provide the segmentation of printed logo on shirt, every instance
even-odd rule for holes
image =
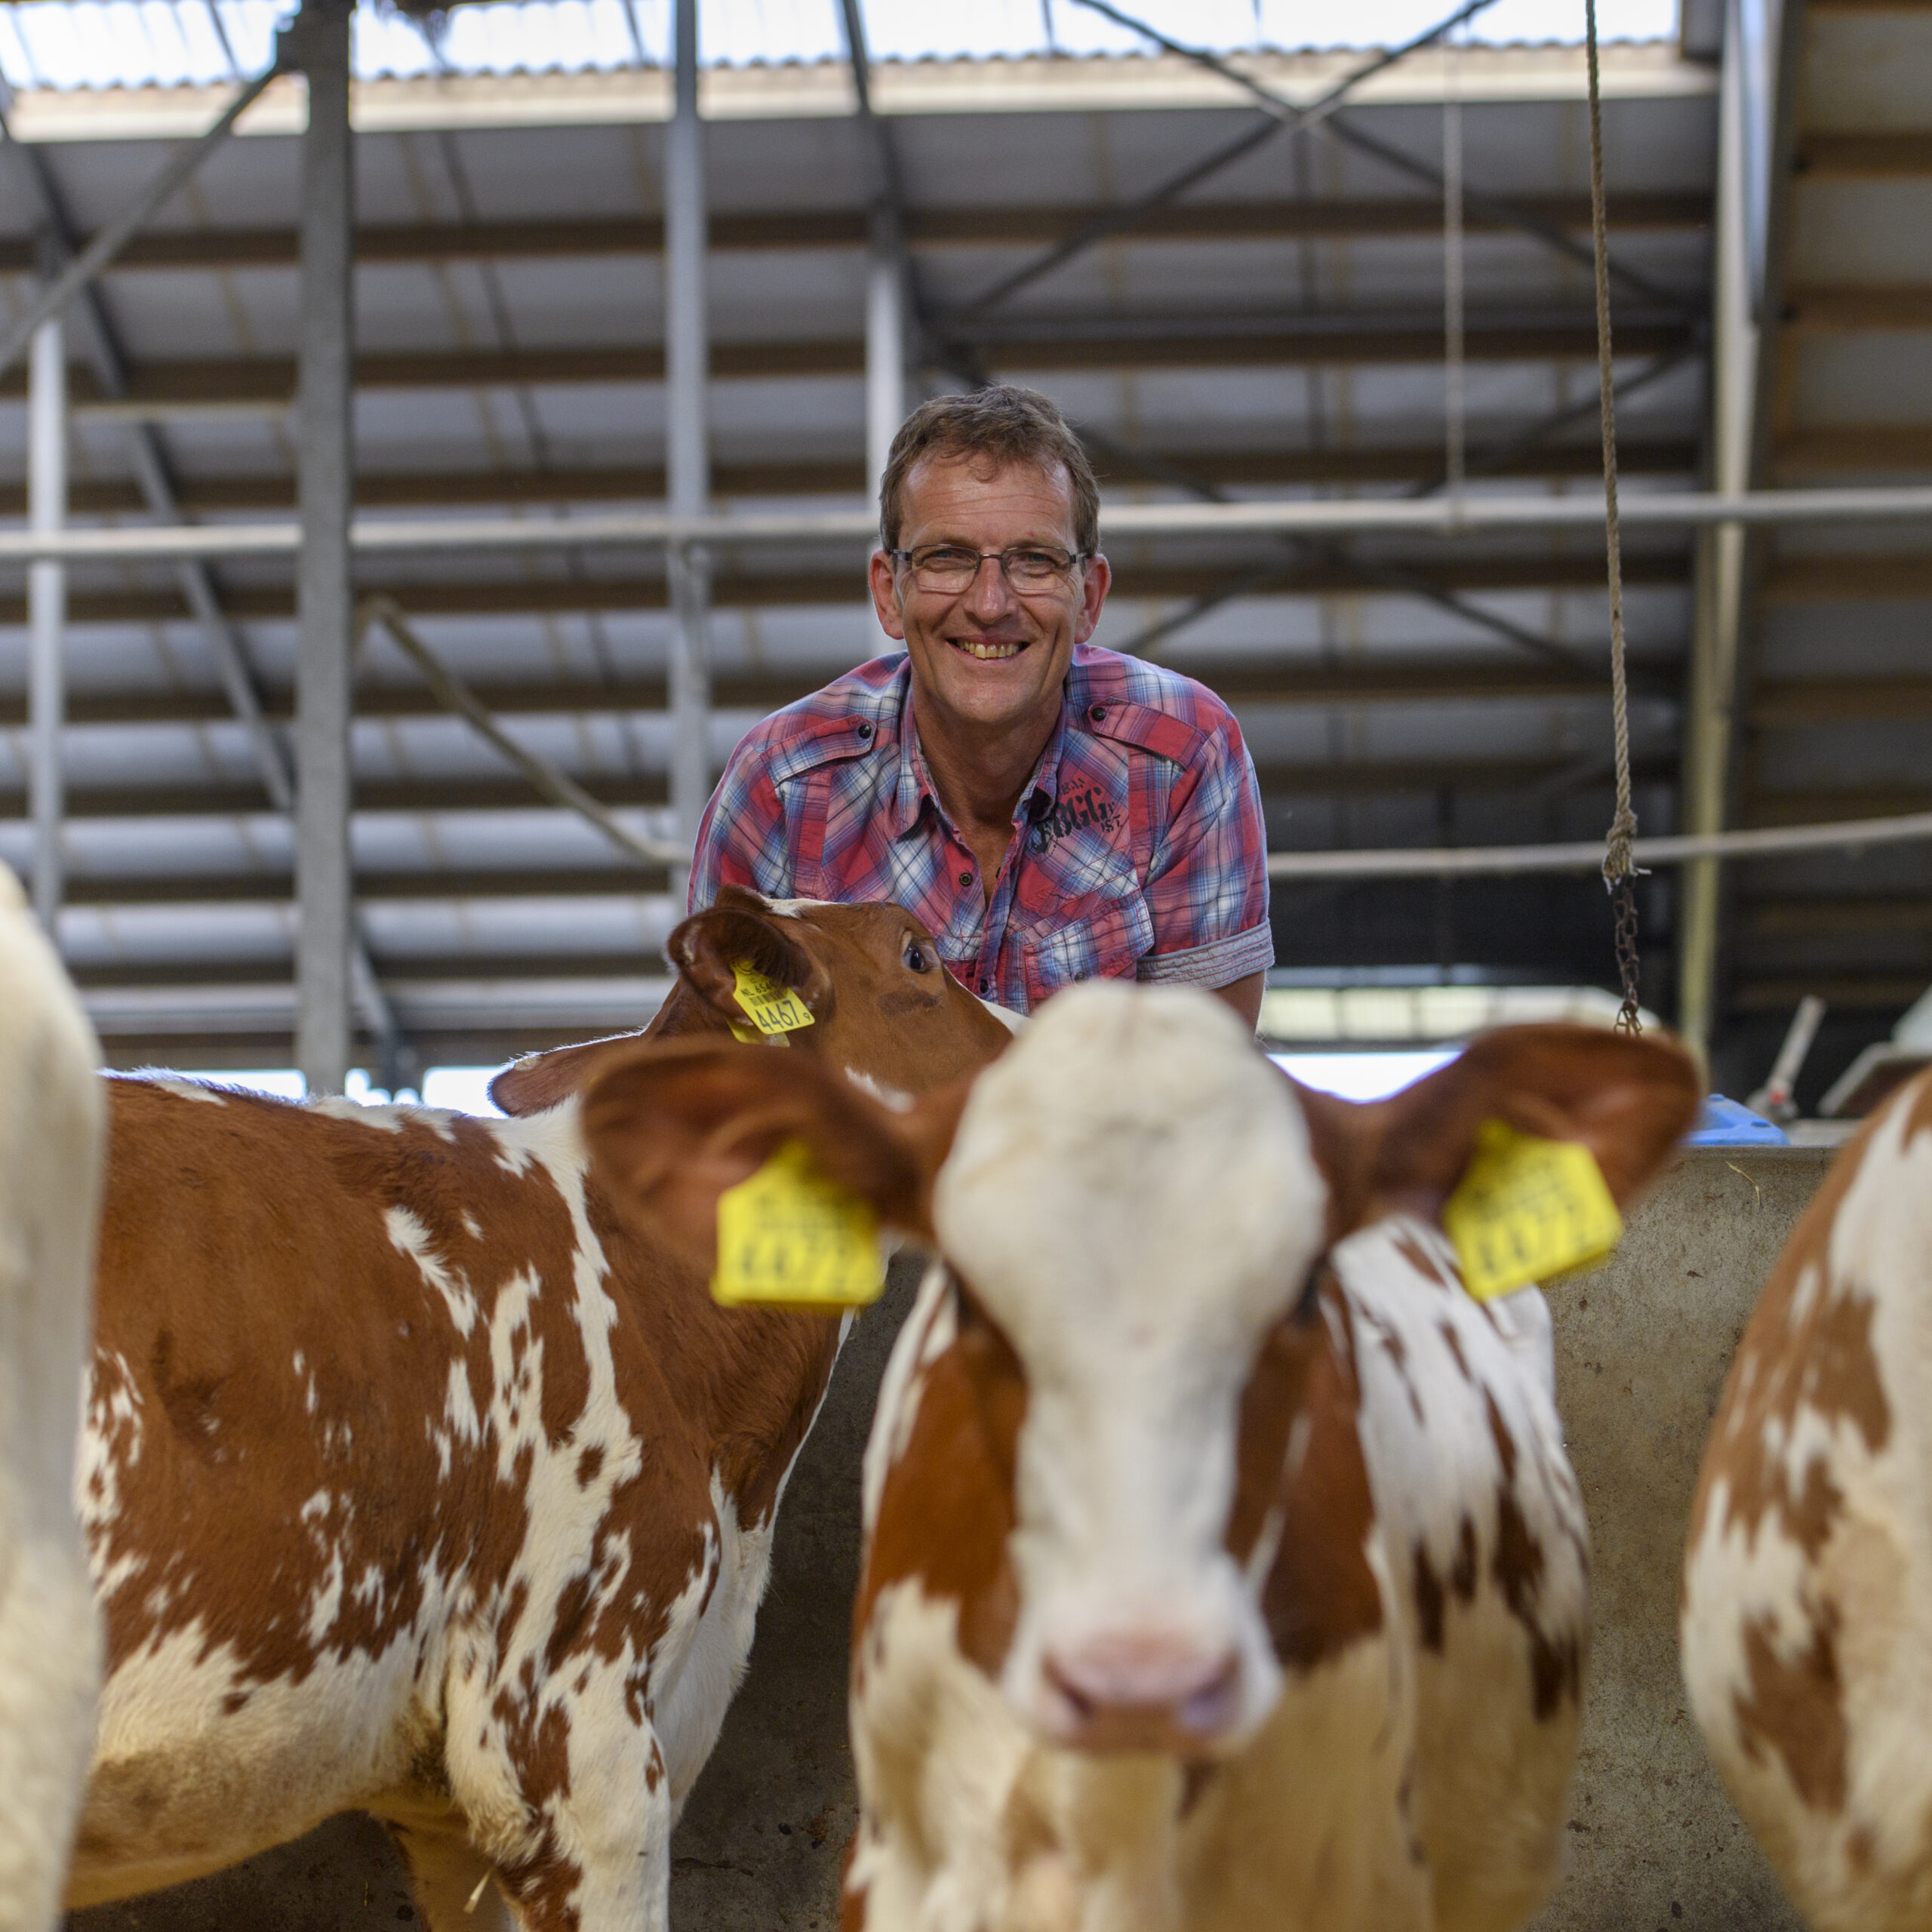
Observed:
[[[1029,849],[1036,855],[1044,855],[1057,841],[1080,829],[1094,829],[1111,834],[1126,821],[1111,799],[1091,787],[1060,799],[1054,810],[1034,823],[1027,836]]]

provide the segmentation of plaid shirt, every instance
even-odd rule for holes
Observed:
[[[900,653],[863,665],[758,724],[733,752],[700,826],[689,892],[693,909],[709,905],[728,881],[776,897],[898,903],[928,925],[949,968],[974,992],[1023,1013],[1064,985],[1095,976],[1223,986],[1272,964],[1264,823],[1257,777],[1235,718],[1211,691],[1185,675],[1091,646],[1075,648],[1059,722],[1014,812],[1015,833],[988,897],[975,857],[942,808],[912,727],[909,658]]]

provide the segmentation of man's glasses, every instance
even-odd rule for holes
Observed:
[[[1020,546],[996,552],[983,552],[960,546],[937,544],[885,552],[893,561],[909,566],[915,586],[924,592],[958,595],[973,586],[985,559],[994,559],[1014,591],[1021,595],[1037,594],[1069,584],[1075,569],[1088,560],[1091,552],[1072,552],[1053,546]]]

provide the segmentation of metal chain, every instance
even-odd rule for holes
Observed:
[[[1612,663],[1612,691],[1615,742],[1616,808],[1607,836],[1603,876],[1614,901],[1616,955],[1623,995],[1617,1028],[1634,1035],[1641,1031],[1638,995],[1640,961],[1632,844],[1638,828],[1632,799],[1625,639],[1623,611],[1611,338],[1595,0],[1585,0],[1592,205]]]

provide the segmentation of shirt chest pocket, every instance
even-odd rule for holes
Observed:
[[[1137,890],[1082,909],[1072,918],[1038,929],[1026,939],[1026,972],[1035,996],[1043,998],[1065,986],[1094,978],[1134,978],[1138,961],[1152,949],[1152,918]]]

